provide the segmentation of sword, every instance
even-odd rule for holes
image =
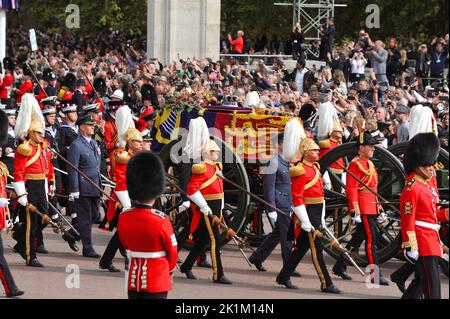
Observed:
[[[241,247],[236,238],[238,238],[241,243],[245,242],[241,239],[241,238],[236,235],[235,234],[232,238],[234,242],[238,247],[245,260],[246,260],[250,267],[252,267],[251,263],[250,262]],[[167,180],[171,186],[175,187],[179,192],[189,197],[187,194],[188,193],[180,188],[176,183],[171,180],[172,176],[171,178],[168,174],[167,176],[166,174]],[[225,229],[226,230],[232,229],[226,225],[225,221],[222,221],[221,224]]]
[[[333,243],[337,246],[339,250],[343,252],[343,253],[353,265],[360,273],[364,278],[365,276],[365,274],[361,269],[356,263],[350,255],[347,249],[342,246],[334,236],[328,229],[327,227],[322,227],[323,231],[333,240]]]
[[[65,217],[51,202],[47,200],[47,201],[49,205],[62,219],[68,225],[70,229],[72,229],[77,236],[81,236],[80,234],[74,227]]]
[[[391,204],[386,199],[371,188],[360,179],[353,173],[350,171],[344,166],[337,162],[335,162],[337,165],[352,177],[359,183],[369,191],[383,201],[384,204],[388,204],[393,210],[399,214],[400,214],[400,212],[398,208]]]

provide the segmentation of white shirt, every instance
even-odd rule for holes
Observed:
[[[297,70],[296,75],[295,81],[297,85],[297,91],[301,94],[303,94],[303,88],[304,76],[307,72],[308,71],[305,67],[302,71]]]
[[[92,139],[93,138],[87,137],[82,135],[83,138],[86,139],[89,144],[90,144],[90,143]]]
[[[351,62],[351,73],[356,74],[364,74],[365,72],[365,66],[366,64],[364,60],[362,59],[356,60],[358,59],[352,59]]]

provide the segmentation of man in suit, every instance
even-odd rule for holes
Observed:
[[[284,212],[284,214],[274,212],[272,207],[266,207],[269,212],[269,217],[274,226],[273,230],[264,240],[255,252],[250,256],[249,261],[256,266],[259,271],[266,271],[262,264],[280,242],[282,254],[283,264],[287,262],[291,253],[292,245],[287,239],[288,231],[291,220],[290,216],[290,212],[292,204],[291,191],[291,181],[289,173],[290,163],[282,155],[282,148],[284,137],[284,133],[278,134],[278,155],[272,157],[269,163],[270,165],[264,168],[263,181],[264,197],[266,201]],[[293,276],[299,276],[298,272],[294,272]]]
[[[100,163],[100,150],[94,138],[94,132],[95,122],[93,122],[90,115],[83,115],[77,122],[79,129],[79,136],[71,145],[68,152],[68,160],[91,180],[89,182],[77,171],[68,165],[70,199],[74,200],[74,209],[77,213],[77,219],[75,227],[81,235],[83,247],[83,256],[91,258],[99,258],[100,256],[93,248],[91,236],[92,221],[98,217],[99,213],[99,202],[101,195],[100,189],[93,186],[92,182],[101,188]]]
[[[330,17],[329,19],[328,17],[326,24],[322,27],[320,28],[321,40],[321,58],[323,61],[326,57],[328,52],[330,54],[333,46],[335,34],[335,30],[334,19]]]
[[[83,111],[83,105],[84,107],[86,105],[86,101],[84,99],[84,93],[86,85],[84,78],[81,78],[76,81],[76,85],[77,87],[72,97],[72,99],[73,103],[77,105],[77,112],[80,113]]]
[[[386,65],[388,57],[388,52],[384,49],[385,47],[384,42],[377,40],[373,49],[368,51],[367,53],[371,62],[371,66],[373,67],[376,77],[377,81],[380,82],[388,83],[388,79],[386,75]]]
[[[295,81],[297,86],[297,90],[301,95],[306,92],[310,89],[314,82],[314,73],[309,70],[305,67],[306,61],[302,59],[299,59],[296,65],[296,69],[292,73],[288,73],[287,69],[283,69],[285,81]]]

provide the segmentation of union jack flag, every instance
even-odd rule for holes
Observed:
[[[20,5],[20,0],[0,0],[0,9],[7,10],[18,10]]]

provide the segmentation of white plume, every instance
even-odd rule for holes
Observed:
[[[296,157],[298,153],[300,144],[302,139],[306,138],[306,134],[303,127],[300,122],[297,118],[292,118],[286,125],[284,131],[283,149],[282,150],[284,158],[289,161],[293,161]]]
[[[125,105],[125,106],[120,107],[116,112],[116,117],[115,122],[117,127],[118,137],[119,142],[118,145],[120,147],[124,147],[126,146],[125,135],[126,133],[129,128],[135,128],[133,117],[131,111],[129,107]]]
[[[209,139],[210,138],[208,128],[206,123],[203,117],[199,117],[191,120],[189,124],[189,129],[186,146],[185,147],[185,151],[191,159],[200,159],[203,152],[207,151]]]
[[[22,96],[22,100],[20,108],[17,116],[15,129],[14,129],[16,137],[20,139],[24,139],[27,136],[30,125],[33,119],[41,123],[43,128],[45,128],[45,121],[40,108],[39,104],[34,95],[30,93],[27,93]]]
[[[412,107],[411,110],[409,120],[409,139],[413,138],[416,135],[420,133],[427,133],[432,132],[437,135],[437,124],[435,120],[434,115],[431,108],[419,104]]]
[[[336,110],[331,102],[326,102],[319,105],[318,114],[319,119],[318,120],[318,132],[317,134],[318,140],[326,139],[332,133],[333,127],[333,121],[339,121],[339,118],[337,114]]]

